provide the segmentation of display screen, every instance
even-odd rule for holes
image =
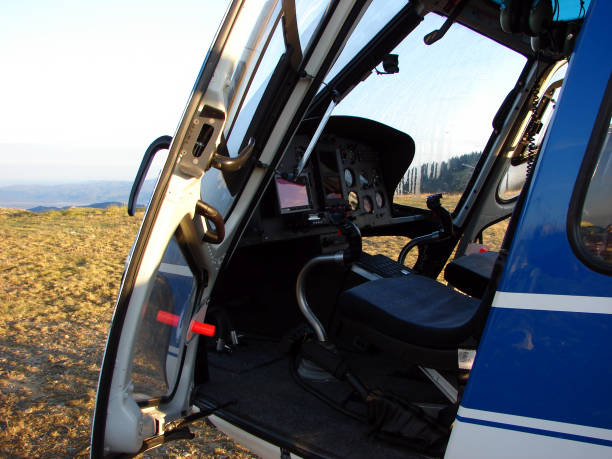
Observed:
[[[325,196],[326,200],[341,199],[343,198],[342,192],[342,188],[339,175],[328,175],[323,177],[324,186],[325,190]]]
[[[280,177],[275,178],[281,213],[287,213],[300,211],[310,209],[310,203],[308,191],[308,183],[305,177],[301,177],[295,182],[284,179]]]

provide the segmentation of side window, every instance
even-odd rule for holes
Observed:
[[[137,335],[133,359],[132,376],[135,398],[143,400],[170,395],[174,387],[179,369],[184,338],[181,334],[182,328],[180,324],[189,319],[190,306],[196,293],[196,281],[180,249],[174,236],[168,246],[156,273],[153,287],[141,315],[141,321]]]
[[[610,206],[610,198],[612,194],[612,144],[610,140],[611,129],[610,118],[608,116],[608,130],[597,161],[583,205],[580,224],[580,233],[582,242],[590,255],[607,263],[612,268],[612,210]]]
[[[572,207],[569,218],[570,237],[579,257],[590,267],[600,272],[612,274],[612,208],[609,203],[612,195],[612,143],[610,139],[612,131],[612,79],[609,84],[605,102],[599,115],[578,180],[578,184],[574,192]]]
[[[270,41],[263,44],[261,51],[262,55],[254,72],[250,77],[249,83],[245,85],[247,89],[239,111],[234,119],[227,123],[225,133],[227,140],[228,156],[233,157],[238,155],[248,128],[256,109],[264,94],[265,89],[274,69],[285,50],[282,32],[282,27],[275,23],[270,32]],[[201,187],[201,199],[216,208],[226,219],[232,206],[234,198],[223,173],[211,167],[202,178]]]
[[[296,4],[296,17],[300,42],[303,52],[305,52],[311,39],[315,32],[316,28],[330,4],[330,0],[299,0],[295,2]]]
[[[515,165],[511,163],[508,166],[505,173],[498,186],[497,197],[499,201],[504,202],[512,201],[518,197],[526,181],[528,169],[528,162],[524,162]]]
[[[526,119],[512,147],[512,160],[508,166],[506,172],[498,185],[497,198],[500,202],[507,202],[517,198],[525,184],[527,175],[540,149],[549,126],[567,69],[567,62],[554,72],[546,89],[540,96],[537,102]]]

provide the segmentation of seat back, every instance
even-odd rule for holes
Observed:
[[[482,298],[488,285],[491,280],[494,266],[499,254],[498,252],[489,251],[487,252],[470,254],[459,257],[450,262],[445,269],[444,274],[444,279],[453,287],[475,298]]]

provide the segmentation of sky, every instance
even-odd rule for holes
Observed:
[[[350,93],[338,106],[334,113],[365,117],[381,122],[409,134],[415,142],[416,153],[412,165],[444,161],[451,157],[483,150],[492,131],[492,120],[505,97],[513,87],[526,62],[524,57],[458,24],[453,24],[444,37],[430,46],[424,44],[423,37],[432,31],[440,28],[444,22],[443,18],[432,14],[426,16],[421,24],[392,51],[398,55],[400,72],[392,75],[380,75],[373,73]]]
[[[200,1],[194,0],[154,1],[33,0],[3,1],[0,7],[0,58],[2,62],[0,77],[0,186],[31,183],[61,183],[96,179],[133,180],[144,150],[152,140],[163,134],[173,135],[207,51],[228,5],[228,0]]]
[[[150,142],[161,135],[173,135],[207,51],[230,0],[123,1],[63,0],[20,0],[0,5],[0,57],[4,65],[0,82],[0,186],[34,183],[62,183],[90,180],[133,180],[143,153]],[[497,53],[497,45],[481,37],[458,49],[464,34],[474,34],[454,24],[442,40],[430,47],[423,45],[422,36],[441,25],[442,19],[428,16],[418,30],[395,50],[400,54],[400,73],[396,75],[373,75],[336,109],[335,114],[351,114],[375,119],[409,133],[417,143],[417,162],[426,156],[438,161],[454,155],[482,149],[491,130],[491,120],[497,107],[516,79],[525,59],[510,56],[501,63],[491,61]],[[381,0],[382,9],[371,8],[367,15],[390,16],[405,4],[404,0]],[[441,106],[434,107],[428,95],[445,91]],[[358,48],[348,43],[346,53],[338,61],[344,63]],[[388,101],[380,96],[377,86],[396,97]],[[370,36],[356,31],[355,40],[361,44]],[[457,99],[455,113],[448,110],[448,99]],[[428,64],[424,55],[437,57]],[[435,79],[441,83],[440,88],[432,86]]]

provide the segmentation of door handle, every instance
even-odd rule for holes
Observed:
[[[173,137],[165,135],[158,138],[152,142],[145,152],[130,192],[127,209],[128,215],[133,217],[138,195],[140,191],[149,168],[155,155],[160,150],[169,149]]]

